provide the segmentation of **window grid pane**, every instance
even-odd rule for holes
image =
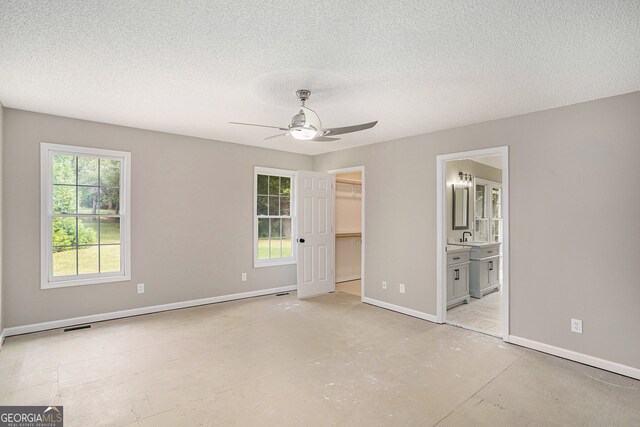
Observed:
[[[78,246],[77,255],[78,253],[78,274],[95,274],[99,272],[99,247],[96,245],[86,246]]]
[[[77,273],[77,249],[76,245],[71,247],[53,247],[53,255],[52,272],[54,277],[76,275]]]
[[[121,161],[81,155],[59,155],[52,155],[53,167],[52,185],[53,211],[51,216],[52,244],[51,270],[54,277],[68,276],[120,271],[121,234],[119,208]]]
[[[112,272],[116,272],[121,270],[120,259],[121,253],[121,248],[119,244],[110,244],[106,245],[99,245],[100,257],[100,272],[103,273]]]

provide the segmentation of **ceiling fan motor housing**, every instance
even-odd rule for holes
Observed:
[[[296,93],[298,97],[303,103],[309,99],[310,95],[310,90],[302,89],[298,90],[297,89]]]

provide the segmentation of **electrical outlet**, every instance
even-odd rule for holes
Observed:
[[[399,292],[402,294],[406,293],[405,292],[405,284],[401,283],[399,285]]]
[[[241,276],[241,280],[243,281],[247,281],[247,273],[242,273]]]
[[[144,283],[141,283],[137,285],[137,293],[140,294],[144,293],[145,292],[144,287]]]
[[[582,334],[582,320],[576,319],[571,319],[571,330],[572,332]]]
[[[382,289],[386,289],[385,290],[387,289],[387,283],[386,281],[382,281]]]

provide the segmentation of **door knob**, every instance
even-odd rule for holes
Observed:
[[[296,240],[300,243],[304,243],[305,241],[305,239],[303,238],[301,238]]]

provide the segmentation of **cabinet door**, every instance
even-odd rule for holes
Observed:
[[[488,285],[494,285],[499,283],[500,258],[498,257],[495,258],[488,262],[489,274],[489,281]]]
[[[459,271],[458,274],[458,280],[455,281],[454,288],[455,289],[454,296],[456,298],[464,297],[469,295],[469,285],[468,276],[469,266],[467,265],[457,267]]]
[[[454,299],[455,291],[455,285],[456,279],[455,281],[456,273],[455,268],[448,268],[447,271],[447,302],[451,301]]]
[[[482,290],[490,285],[490,261],[480,261],[478,266],[479,268],[478,275],[478,279],[479,289]]]

